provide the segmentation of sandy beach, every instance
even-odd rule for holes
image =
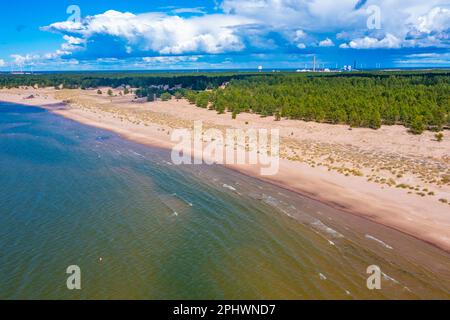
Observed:
[[[420,135],[412,135],[402,126],[384,126],[378,130],[360,128],[349,130],[348,126],[316,123],[293,120],[274,121],[273,117],[264,118],[253,114],[239,114],[234,121],[229,114],[218,115],[215,111],[198,108],[183,100],[173,100],[165,102],[135,102],[133,94],[121,95],[116,91],[113,97],[108,96],[104,87],[102,95],[97,94],[97,90],[62,90],[24,88],[0,90],[0,101],[43,107],[61,116],[89,125],[113,131],[128,139],[145,144],[170,149],[174,144],[170,139],[171,132],[177,128],[191,128],[194,120],[202,120],[205,128],[215,128],[222,130],[229,128],[279,128],[281,140],[280,153],[280,170],[275,176],[261,176],[258,166],[246,165],[231,165],[230,168],[272,183],[340,209],[346,213],[360,216],[400,231],[450,252],[450,139],[446,134],[442,142],[437,142],[432,131]]]

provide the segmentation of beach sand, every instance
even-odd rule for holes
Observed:
[[[202,120],[205,128],[216,128],[223,131],[228,128],[251,128],[280,129],[280,170],[275,176],[261,176],[259,167],[252,165],[226,165],[244,174],[264,180],[335,207],[348,214],[357,215],[405,233],[450,252],[450,137],[445,136],[442,142],[436,141],[432,132],[412,136],[403,126],[384,126],[378,130],[355,128],[351,130],[346,125],[334,125],[291,120],[274,121],[273,117],[263,118],[254,114],[240,114],[234,121],[229,114],[218,115],[215,111],[194,107],[184,100],[146,103],[134,102],[132,94],[124,96],[115,91],[116,96],[98,95],[96,90],[63,90],[23,88],[0,90],[0,101],[43,107],[61,116],[89,125],[116,132],[126,138],[143,144],[170,149],[174,144],[170,139],[172,131],[177,128],[192,128],[194,120]],[[106,93],[107,88],[101,90]]]

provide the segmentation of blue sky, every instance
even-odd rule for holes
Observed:
[[[20,1],[9,2],[0,12],[0,70],[63,70],[176,69],[255,69],[261,64],[266,70],[285,68],[310,68],[315,55],[319,66],[333,68],[356,63],[358,68],[393,67],[450,67],[450,4],[448,0],[339,0],[218,0],[214,1],[184,0],[126,0]],[[74,4],[81,11],[79,16],[76,11],[66,12]]]

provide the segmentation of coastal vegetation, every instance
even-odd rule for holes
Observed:
[[[104,87],[109,87],[116,88],[122,86],[129,86],[133,88],[140,88],[144,90],[148,88],[160,88],[168,90],[170,88],[187,88],[198,91],[209,89],[216,88],[233,79],[242,79],[246,77],[254,75],[254,73],[228,73],[224,72],[210,73],[143,73],[121,72],[104,72],[106,73],[94,72],[81,73],[76,72],[66,73],[19,74],[0,74],[0,87],[12,88],[22,86],[55,87],[55,89],[84,89]]]
[[[266,116],[274,116],[276,121],[285,118],[339,124],[347,124],[353,127],[365,127],[377,129],[383,124],[388,125],[401,124],[409,128],[412,133],[419,134],[427,129],[439,131],[450,126],[450,74],[426,74],[386,75],[377,74],[359,75],[339,75],[328,76],[277,75],[273,76],[264,75],[238,80],[233,80],[224,88],[220,88],[207,92],[203,91],[199,92],[189,91],[185,95],[189,101],[203,108],[208,107],[222,113],[229,111],[233,117],[242,112],[251,112]]]
[[[441,142],[443,140],[444,136],[442,132],[437,133],[435,135],[436,141]]]
[[[383,125],[399,124],[408,127],[411,133],[419,134],[426,130],[433,130],[437,132],[450,127],[450,71],[400,71],[337,73],[235,73],[231,72],[201,73],[72,73],[29,75],[0,75],[0,86],[9,88],[23,86],[64,88],[69,89],[76,88],[81,89],[107,87],[122,88],[123,94],[129,93],[131,88],[136,88],[133,92],[137,97],[152,101],[159,99],[166,101],[175,96],[176,99],[186,98],[190,103],[202,108],[208,108],[221,113],[229,112],[234,120],[241,112],[253,112],[263,117],[272,116],[277,122],[283,118],[339,124],[346,124],[352,127],[364,127],[376,129]],[[108,94],[112,96],[112,91],[108,90]]]

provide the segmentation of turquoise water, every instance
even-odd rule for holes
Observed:
[[[407,236],[341,212],[311,200],[218,166],[171,166],[167,152],[131,143],[109,132],[85,126],[36,108],[0,103],[0,299],[248,299],[423,298],[448,298],[450,290],[450,258],[448,254]],[[382,290],[368,290],[366,286],[366,267],[373,264],[379,265],[385,276],[382,281]],[[66,268],[70,265],[79,265],[82,275],[82,290],[69,291],[66,287]],[[371,238],[382,239],[386,246]]]

